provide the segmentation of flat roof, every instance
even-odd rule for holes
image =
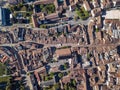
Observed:
[[[109,10],[111,11],[106,11],[106,14],[105,19],[120,19],[120,10]]]

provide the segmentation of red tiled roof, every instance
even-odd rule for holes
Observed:
[[[36,79],[37,77],[37,81],[40,81],[40,78],[37,71],[34,72]]]

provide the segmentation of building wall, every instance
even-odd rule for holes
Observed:
[[[0,26],[2,23],[2,8],[0,6]]]

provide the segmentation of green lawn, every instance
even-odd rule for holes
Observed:
[[[4,64],[0,63],[0,76],[5,75],[3,74],[7,74],[7,68]]]
[[[55,5],[53,4],[49,4],[45,5],[40,5],[40,8],[41,12],[47,12],[47,14],[50,14],[55,12]]]
[[[76,10],[75,10],[77,15],[80,19],[85,20],[88,18],[89,18],[89,14],[88,11],[85,10],[84,7],[79,7],[81,8],[77,7]]]
[[[11,77],[7,76],[5,77],[0,77],[0,83],[7,83],[9,81]]]

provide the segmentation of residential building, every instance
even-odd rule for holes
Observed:
[[[95,17],[101,15],[102,11],[101,12],[101,8],[96,8],[92,10],[91,9],[91,13],[93,17]]]
[[[84,7],[86,11],[90,11],[91,9],[89,2],[86,0],[85,0],[83,4],[83,8]]]

